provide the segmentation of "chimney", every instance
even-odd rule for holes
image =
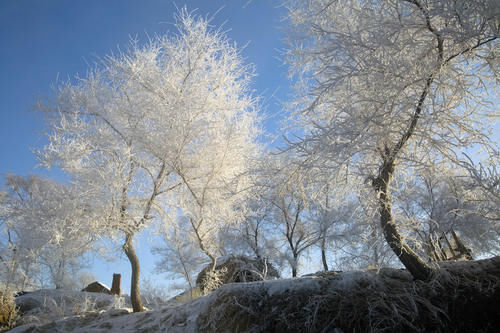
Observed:
[[[118,295],[118,297],[121,293],[120,284],[121,286],[121,274],[113,274],[113,278],[111,292],[112,295]]]

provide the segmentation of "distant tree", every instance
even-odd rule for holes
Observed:
[[[360,185],[368,181],[376,195],[381,228],[387,242],[403,264],[416,279],[427,280],[434,270],[406,243],[392,212],[391,182],[398,172],[409,166],[428,165],[444,160],[457,163],[456,152],[480,146],[487,152],[498,151],[498,143],[490,139],[488,126],[498,113],[494,106],[498,67],[499,7],[497,0],[446,0],[442,1],[408,0],[361,1],[357,0],[339,1],[322,0],[300,1],[287,1],[292,29],[289,35],[291,48],[288,54],[288,62],[298,75],[298,92],[303,96],[295,101],[292,119],[304,129],[302,137],[290,142],[290,146],[303,158],[305,166],[317,166],[330,173],[348,170],[350,174],[357,177]]]
[[[321,254],[321,259],[324,271],[328,271],[329,269],[327,257],[327,247],[330,242],[331,230],[336,221],[337,215],[331,207],[330,202],[330,194],[327,186],[326,190],[324,194],[324,202],[322,203],[320,202],[315,205],[313,212],[313,220],[317,223],[318,231],[319,246]]]
[[[166,287],[148,278],[141,280],[141,288],[146,305],[149,309],[156,310],[154,311],[164,309],[172,295],[169,295],[170,288],[167,289]]]
[[[270,246],[269,242],[275,234],[272,231],[272,211],[273,207],[271,203],[267,201],[264,195],[263,188],[257,187],[253,190],[254,196],[249,200],[247,212],[244,222],[240,224],[238,240],[243,240],[243,246],[251,251],[249,252],[259,259],[266,258],[270,256],[273,249]]]
[[[84,78],[79,78],[75,84],[69,83],[62,85],[56,92],[54,102],[40,104],[40,110],[46,114],[49,121],[48,143],[40,153],[42,161],[48,166],[61,167],[85,188],[100,195],[105,209],[106,222],[101,226],[113,236],[124,235],[123,250],[131,264],[131,301],[135,312],[143,311],[139,288],[140,266],[133,244],[134,235],[154,221],[166,220],[167,215],[176,215],[179,207],[205,235],[204,225],[226,219],[235,200],[232,194],[238,193],[244,187],[237,178],[248,157],[246,144],[253,144],[254,137],[255,103],[249,92],[250,68],[244,65],[237,48],[219,31],[211,28],[208,21],[199,17],[194,17],[182,9],[176,18],[177,34],[151,38],[147,45],[141,47],[134,41],[126,52],[107,57]]]
[[[351,244],[357,243],[359,247],[360,240],[356,241],[352,237],[360,233],[351,233],[351,228],[360,222],[359,210],[356,206],[357,202],[345,196],[340,192],[334,193],[330,190],[336,187],[328,180],[324,180],[323,186],[317,185],[317,193],[314,198],[309,204],[309,210],[310,222],[316,231],[318,239],[315,245],[319,248],[321,256],[321,261],[324,271],[330,270],[328,263],[327,253],[334,249],[338,246],[341,249],[346,247],[342,240],[347,241]],[[337,252],[334,256],[341,256]],[[316,182],[322,181],[320,177]]]
[[[77,284],[74,279],[75,273],[83,268],[83,255],[92,249],[96,238],[95,227],[99,218],[95,215],[97,208],[92,206],[92,201],[75,186],[62,184],[36,176],[26,176],[8,175],[5,180],[7,188],[4,199],[1,203],[2,218],[8,238],[10,250],[12,254],[12,261],[20,276],[16,279],[20,288],[24,289],[38,269],[47,273],[52,284],[58,289],[63,288],[70,289]]]
[[[202,253],[197,245],[195,240],[189,237],[189,233],[185,232],[191,227],[186,219],[183,224],[180,223],[171,225],[168,230],[164,230],[161,234],[164,244],[156,246],[152,249],[152,253],[159,256],[160,260],[155,263],[155,270],[159,273],[163,273],[170,277],[176,278],[183,277],[187,283],[187,285],[192,297],[192,291],[195,286],[196,276],[201,270],[203,265],[207,263],[207,259]]]
[[[407,180],[394,189],[395,196],[400,199],[395,207],[395,213],[403,223],[405,231],[413,238],[414,244],[421,249],[424,256],[428,255],[426,243],[433,236],[441,236],[452,229],[461,235],[462,240],[472,249],[476,257],[489,253],[493,254],[497,253],[499,248],[498,235],[498,225],[494,223],[484,215],[484,202],[476,199],[481,196],[481,191],[470,187],[470,178],[462,169],[451,170],[445,166],[433,171],[427,170],[415,171],[413,177],[407,174]]]
[[[273,222],[273,213],[274,207],[268,196],[271,187],[273,175],[273,171],[269,169],[267,152],[261,151],[259,155],[253,160],[247,172],[247,181],[250,186],[246,194],[244,205],[241,205],[238,214],[241,221],[237,224],[230,224],[221,230],[220,237],[222,248],[222,255],[229,254],[235,254],[247,256],[252,256],[259,259],[276,259],[276,239],[280,237],[275,233],[275,226]]]
[[[97,277],[92,273],[89,271],[84,270],[78,274],[78,278],[79,288],[80,290],[85,288],[86,287],[91,283],[95,281],[97,281]]]
[[[310,217],[309,204],[311,200],[310,185],[307,173],[291,164],[286,155],[279,155],[272,158],[269,172],[273,175],[265,198],[271,203],[274,208],[272,214],[273,223],[281,234],[283,240],[284,256],[290,265],[293,277],[297,277],[300,257],[309,249],[318,242],[319,236],[319,230],[315,229]]]
[[[470,173],[470,181],[468,187],[474,189],[476,194],[478,194],[472,199],[481,205],[481,209],[480,214],[484,217],[493,221],[500,221],[500,211],[498,208],[500,205],[500,176],[498,173],[497,167],[500,161],[500,153],[497,151],[490,155],[489,161],[487,161],[487,164],[475,163],[466,155],[466,159],[460,164]]]

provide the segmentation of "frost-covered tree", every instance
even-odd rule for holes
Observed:
[[[359,245],[361,239],[355,240],[354,238],[359,235],[360,224],[366,221],[362,221],[356,201],[339,193],[332,192],[331,189],[336,187],[327,180],[321,181],[321,178],[316,180],[316,182],[324,182],[316,186],[317,193],[314,198],[309,204],[309,210],[310,222],[317,234],[318,239],[315,245],[319,248],[321,256],[321,262],[324,270],[328,272],[329,268],[327,253],[338,249],[340,252],[350,245],[355,244]],[[335,253],[334,257],[341,257],[341,253]]]
[[[295,100],[293,118],[303,129],[301,138],[294,140],[289,144],[304,160],[304,165],[315,166],[331,173],[348,170],[350,174],[357,177],[360,185],[368,181],[378,201],[381,228],[388,244],[415,278],[426,280],[433,270],[405,241],[392,212],[391,181],[398,172],[408,166],[427,165],[441,161],[457,162],[456,153],[480,146],[487,152],[498,151],[497,143],[489,138],[491,120],[498,116],[498,109],[494,102],[498,98],[496,81],[499,70],[499,36],[500,4],[494,0],[445,0],[441,1],[421,0],[348,1],[322,0],[298,1],[288,1],[292,30],[289,35],[291,47],[287,60],[298,75],[298,91],[302,97]]]
[[[155,247],[151,250],[153,254],[159,255],[160,259],[155,265],[155,270],[159,273],[164,273],[170,277],[176,278],[180,277],[184,278],[192,297],[192,291],[195,286],[196,276],[201,270],[203,264],[206,264],[207,260],[205,256],[196,245],[196,240],[192,239],[189,234],[184,231],[190,229],[190,223],[184,218],[184,223],[180,223],[170,226],[162,232],[163,244]],[[186,285],[180,288],[185,290]]]
[[[272,217],[272,221],[281,235],[283,243],[283,256],[288,262],[292,271],[292,276],[297,277],[300,257],[311,247],[316,244],[318,240],[319,232],[312,223],[309,208],[310,202],[312,199],[310,183],[307,172],[298,168],[288,160],[291,156],[284,155],[272,156],[269,166],[269,175],[270,182],[265,197],[273,205]]]
[[[500,211],[498,208],[500,205],[500,175],[498,174],[497,167],[500,161],[500,153],[497,151],[490,155],[490,157],[486,164],[478,163],[474,163],[466,154],[466,159],[460,164],[470,173],[470,181],[468,187],[474,190],[473,193],[476,194],[472,199],[481,206],[480,213],[482,216],[493,221],[496,221],[497,225],[500,218]]]
[[[222,241],[220,237],[222,231],[230,226],[234,226],[244,220],[247,199],[251,193],[249,191],[253,183],[250,171],[258,153],[258,147],[255,140],[258,132],[255,126],[257,122],[256,113],[252,111],[253,101],[244,96],[246,87],[240,85],[230,99],[225,100],[226,104],[215,110],[218,119],[214,119],[214,124],[208,126],[198,134],[197,142],[193,144],[192,150],[180,156],[179,167],[174,170],[183,183],[175,192],[177,206],[181,208],[182,213],[181,220],[185,219],[189,221],[190,231],[199,248],[210,259],[213,269],[216,265],[217,258],[222,252]]]
[[[7,266],[12,262],[17,273],[16,282],[18,287],[22,289],[28,286],[29,282],[33,282],[35,273],[46,274],[53,285],[57,288],[71,288],[77,284],[73,277],[83,268],[84,264],[82,260],[85,253],[92,250],[96,238],[95,227],[98,223],[97,206],[93,205],[93,199],[88,197],[78,187],[63,184],[36,176],[28,176],[8,175],[5,180],[6,186],[5,196],[1,203],[1,216],[9,244],[11,260],[6,260]]]
[[[337,219],[338,215],[332,208],[330,204],[330,198],[329,187],[327,186],[325,191],[322,196],[324,196],[324,201],[317,202],[312,210],[312,218],[317,225],[318,231],[318,242],[321,254],[321,259],[324,271],[328,271],[329,269],[327,257],[327,252],[328,244],[331,243],[331,237],[332,235],[331,230]]]
[[[239,207],[238,216],[241,220],[239,224],[230,224],[221,230],[220,238],[223,243],[223,255],[228,253],[249,256],[253,256],[259,259],[270,259],[276,253],[276,247],[272,245],[276,242],[277,235],[274,231],[275,227],[273,223],[273,214],[274,206],[269,199],[269,190],[272,186],[274,174],[269,165],[269,153],[260,150],[259,155],[254,155],[246,174],[247,180],[249,187],[245,193],[244,204]]]
[[[423,250],[423,254],[427,255],[428,248],[426,244],[431,237],[440,236],[452,229],[458,233],[467,246],[471,248],[475,257],[488,253],[493,254],[497,253],[499,248],[498,237],[499,232],[498,225],[483,215],[485,202],[476,199],[483,193],[478,189],[469,187],[470,177],[463,170],[457,169],[452,170],[442,167],[433,171],[427,170],[415,171],[413,176],[407,175],[407,179],[394,189],[395,196],[399,198],[398,202],[394,209],[399,218],[403,222],[404,228],[411,236],[415,244]]]
[[[249,253],[259,259],[271,257],[273,253],[276,249],[273,246],[276,236],[273,232],[274,229],[272,221],[272,217],[273,205],[263,196],[265,189],[258,186],[253,189],[254,196],[250,200],[245,218],[238,231],[239,237],[237,237],[237,241],[242,241],[239,245],[245,249],[247,249]]]
[[[177,34],[153,37],[144,47],[133,41],[127,51],[107,57],[84,78],[62,85],[56,90],[54,101],[39,106],[49,119],[48,143],[40,153],[42,160],[46,165],[59,167],[71,175],[75,181],[102,198],[106,220],[102,227],[115,237],[121,234],[125,237],[123,249],[131,264],[131,299],[134,311],[143,311],[139,289],[140,265],[133,244],[134,235],[154,221],[166,221],[181,209],[205,235],[222,219],[228,219],[238,194],[245,187],[238,177],[249,155],[246,144],[252,144],[256,133],[253,128],[255,119],[254,100],[249,93],[250,69],[244,64],[237,48],[218,30],[212,29],[206,19],[194,17],[182,9],[176,18]]]

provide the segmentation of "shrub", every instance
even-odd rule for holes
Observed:
[[[0,330],[7,330],[13,328],[18,317],[18,309],[15,303],[13,295],[9,291],[0,292]]]

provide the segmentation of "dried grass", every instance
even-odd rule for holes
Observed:
[[[473,275],[451,270],[440,270],[430,282],[414,281],[407,272],[395,269],[383,269],[378,271],[355,272],[309,278],[310,288],[286,288],[279,292],[269,292],[270,284],[263,282],[238,286],[234,285],[224,286],[216,291],[216,296],[208,311],[199,317],[198,322],[202,331],[233,332],[426,332],[496,332],[500,323],[500,277],[495,274]]]
[[[9,292],[0,292],[0,331],[8,330],[14,327],[19,316],[18,309],[16,305],[14,300],[14,296]]]

